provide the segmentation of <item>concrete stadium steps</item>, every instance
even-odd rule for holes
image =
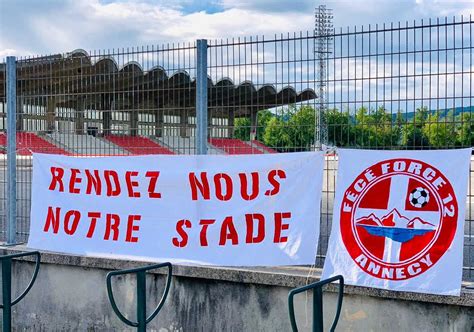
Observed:
[[[238,139],[228,138],[210,138],[209,141],[212,145],[222,150],[227,154],[233,155],[240,154],[264,154],[263,150],[256,146],[252,146]]]
[[[195,137],[168,136],[163,137],[157,137],[153,139],[156,140],[162,145],[167,147],[173,151],[178,154],[191,155],[196,154]],[[225,154],[225,152],[215,147],[208,143],[208,154],[212,155],[216,155]]]
[[[25,156],[32,155],[33,152],[40,153],[58,154],[67,155],[71,153],[61,148],[50,142],[46,139],[39,136],[33,133],[25,132],[16,133],[17,155],[23,155]],[[7,138],[5,133],[0,133],[0,143],[2,154],[6,153]]]
[[[163,146],[151,139],[146,137],[140,136],[126,136],[112,135],[108,135],[103,138],[122,148],[130,152],[135,155],[161,154],[175,154],[173,151]]]
[[[60,145],[65,146],[72,154],[83,155],[96,156],[119,155],[128,155],[132,153],[104,139],[90,135],[82,135],[70,133],[53,133],[47,135],[50,139]]]
[[[253,140],[251,141],[246,141],[244,142],[252,147],[254,147],[260,149],[262,152],[267,153],[278,153],[277,151],[265,145],[261,142],[257,140]]]

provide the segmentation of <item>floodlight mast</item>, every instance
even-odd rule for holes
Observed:
[[[333,18],[332,9],[326,8],[326,5],[319,5],[315,10],[315,31],[314,29],[315,41],[314,50],[316,54],[317,64],[317,74],[316,87],[318,100],[315,121],[315,135],[314,139],[316,149],[321,150],[323,146],[328,143],[328,131],[327,124],[324,117],[328,107],[328,99],[326,87],[327,85],[327,66],[328,56],[333,50],[332,44],[334,31],[332,22]]]

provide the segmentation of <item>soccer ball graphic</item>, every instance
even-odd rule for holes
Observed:
[[[418,187],[411,191],[409,195],[409,201],[411,205],[417,208],[421,208],[425,206],[429,201],[430,197],[429,192],[428,190],[422,187]]]

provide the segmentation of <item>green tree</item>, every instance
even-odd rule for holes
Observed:
[[[271,111],[267,110],[262,110],[257,113],[257,139],[263,142],[263,138],[266,126],[267,126],[269,121],[275,116]]]
[[[328,131],[328,140],[329,144],[340,147],[350,146],[352,137],[353,125],[349,112],[342,112],[336,109],[331,109],[326,112],[325,116],[325,120],[327,125]]]
[[[290,140],[290,145],[289,147],[291,151],[309,150],[314,143],[315,127],[315,111],[313,107],[307,106],[301,106],[298,110],[294,109],[288,121],[288,133]]]
[[[250,129],[251,125],[250,118],[246,117],[242,118],[236,118],[234,121],[234,138],[237,138],[244,141],[248,141],[250,138]]]
[[[474,114],[470,112],[463,112],[457,116],[456,123],[457,121],[456,132],[456,145],[463,147],[474,147]]]
[[[423,131],[423,128],[427,120],[429,112],[426,107],[422,107],[417,109],[414,116],[411,121],[407,123],[403,129],[402,134],[402,145],[408,148],[412,149],[416,149],[429,147],[429,140]]]
[[[362,107],[358,109],[355,115],[354,136],[355,134],[355,144],[360,147],[393,147],[398,145],[399,141],[399,129],[394,124],[392,120],[392,115],[382,106],[371,112],[370,113],[366,107]]]
[[[242,117],[240,118],[236,118],[234,124],[235,127],[234,132],[234,137],[242,140],[246,141],[250,140],[251,122],[250,117]],[[257,140],[263,140],[265,129],[270,119],[275,116],[273,113],[268,110],[262,110],[257,113]]]
[[[432,115],[428,115],[428,118],[423,127],[423,132],[424,136],[428,138],[429,145],[436,148],[442,148],[447,147],[454,146],[456,142],[455,128],[454,123],[454,115],[452,111],[448,113],[447,117],[443,118],[440,117],[438,112]]]
[[[263,139],[264,144],[268,146],[276,149],[280,151],[286,151],[290,145],[291,140],[288,131],[288,127],[280,118],[276,117],[272,117],[268,122],[265,128]]]

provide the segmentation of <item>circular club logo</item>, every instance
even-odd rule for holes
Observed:
[[[357,265],[367,273],[380,279],[395,280],[404,280],[420,275],[436,264],[450,246],[456,232],[458,207],[454,191],[447,178],[436,168],[420,160],[400,158],[382,161],[373,165],[360,174],[346,190],[342,199],[340,223],[342,239],[350,255]]]

